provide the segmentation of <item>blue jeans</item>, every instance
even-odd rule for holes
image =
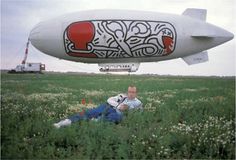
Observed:
[[[87,110],[83,115],[79,114],[74,115],[69,117],[68,119],[69,119],[73,122],[71,123],[76,122],[82,120],[90,119],[95,118],[101,118],[103,120],[112,122],[117,123],[119,123],[122,119],[122,114],[117,112],[114,108],[111,107],[107,104],[102,104],[97,107],[92,109]]]

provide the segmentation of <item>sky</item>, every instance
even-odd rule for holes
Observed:
[[[24,56],[25,46],[31,29],[39,22],[65,14],[84,10],[99,9],[122,9],[146,11],[152,11],[177,14],[181,14],[187,8],[198,8],[207,9],[207,22],[225,29],[236,35],[236,12],[236,0],[1,0],[1,69],[10,69],[15,68],[17,64],[20,64]],[[234,39],[224,44],[208,50],[209,62],[188,66],[181,58],[165,61],[146,63],[141,63],[138,71],[131,74],[148,74],[171,75],[185,75],[208,76],[235,76],[236,40]],[[45,54],[39,51],[30,44],[27,62],[40,62],[46,64],[46,71],[56,71],[65,72],[69,71],[76,72],[80,72],[99,73],[98,66],[97,64],[88,64],[61,60]]]

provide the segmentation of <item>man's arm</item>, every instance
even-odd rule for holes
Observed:
[[[114,107],[117,107],[125,96],[126,95],[120,94],[119,95],[112,97],[108,98],[107,103]]]
[[[118,101],[117,103],[118,99],[118,96],[116,96],[108,98],[107,103],[111,105],[111,106],[115,106],[114,107],[118,105]]]

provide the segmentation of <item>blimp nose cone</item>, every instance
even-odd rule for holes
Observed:
[[[42,28],[40,24],[37,25],[32,29],[30,33],[29,40],[30,40],[32,45],[37,48],[39,49],[39,46],[38,46],[40,43],[41,37],[42,39],[41,32]]]
[[[39,50],[44,53],[55,57],[59,57],[60,58],[63,54],[64,49],[63,49],[61,33],[61,26],[59,22],[51,21],[46,21],[38,24],[31,30],[29,37],[29,39],[32,45]]]
[[[53,33],[53,32],[50,31],[47,25],[43,22],[42,22],[38,24],[31,30],[29,37],[29,39],[32,45],[39,50],[45,53],[45,48],[47,48],[47,43],[51,43],[50,40],[51,42],[51,37]]]

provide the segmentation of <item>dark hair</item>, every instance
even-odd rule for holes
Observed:
[[[131,84],[127,87],[135,88],[134,87],[136,88],[136,93],[137,91],[137,87],[135,85]]]

